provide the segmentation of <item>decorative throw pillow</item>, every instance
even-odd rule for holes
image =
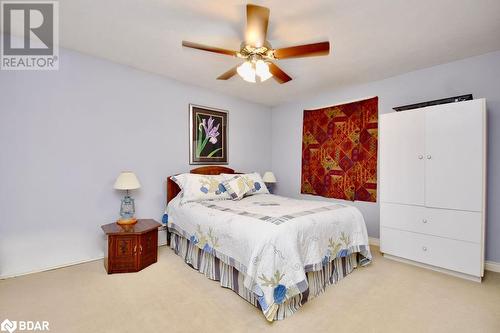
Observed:
[[[171,178],[181,189],[181,203],[209,200],[228,200],[230,197],[222,183],[226,179],[219,175],[203,175],[186,173],[180,175],[172,176]]]
[[[266,186],[259,173],[255,172],[255,173],[242,174],[238,174],[238,176],[242,177],[245,181],[249,189],[247,193],[244,195],[265,194],[269,194],[269,191]],[[227,174],[221,174],[227,179],[231,177],[235,175]]]
[[[226,178],[223,182],[223,184],[232,200],[241,200],[250,189],[246,182],[244,178],[238,175],[234,175],[230,178]]]

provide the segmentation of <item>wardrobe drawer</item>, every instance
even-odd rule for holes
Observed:
[[[380,233],[380,244],[381,252],[439,267],[479,277],[482,276],[481,267],[481,248],[479,244],[434,236],[426,235],[384,227],[382,227]]]
[[[482,215],[478,212],[472,212],[430,208],[419,206],[402,205],[398,204],[381,203],[380,222],[381,226],[389,227],[402,230],[416,232],[431,235],[478,243],[481,243],[482,229]]]

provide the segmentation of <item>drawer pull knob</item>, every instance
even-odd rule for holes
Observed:
[[[427,247],[423,246],[422,249],[425,253],[427,251]]]
[[[431,155],[427,155],[427,159],[429,160],[433,157]]]
[[[428,222],[427,219],[423,219],[422,222],[425,224]]]
[[[418,155],[418,159],[422,160],[423,159],[423,155]]]

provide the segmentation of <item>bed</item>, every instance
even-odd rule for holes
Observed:
[[[321,294],[326,287],[339,281],[359,266],[364,266],[372,262],[365,223],[362,214],[354,207],[346,205],[322,201],[298,200],[270,194],[251,195],[238,201],[226,200],[181,203],[179,186],[169,177],[167,181],[167,210],[170,247],[192,267],[213,280],[220,281],[220,285],[230,289],[261,310],[268,321],[281,320],[293,314],[305,303]],[[191,173],[209,175],[238,174],[229,168],[218,166],[194,168]]]

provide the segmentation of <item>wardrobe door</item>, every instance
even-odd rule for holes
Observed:
[[[483,179],[485,155],[484,149],[485,145],[485,101],[483,99],[470,101],[440,105],[427,108],[425,115],[425,126],[426,130],[425,139],[426,153],[425,167],[426,171],[425,184],[425,190],[426,206],[433,207],[477,211],[481,211],[483,207]]]
[[[397,112],[381,115],[380,120],[380,173],[381,201],[385,202],[420,205],[424,205],[424,133],[425,117],[423,112],[419,110]]]

